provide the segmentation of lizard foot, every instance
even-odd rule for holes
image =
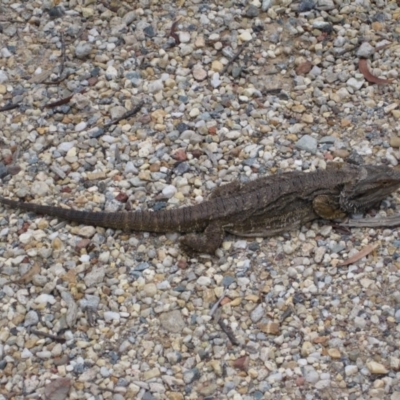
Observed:
[[[223,240],[224,235],[224,231],[221,225],[217,223],[212,223],[205,229],[204,233],[193,233],[186,235],[182,238],[180,242],[181,246],[185,252],[190,253],[194,252],[199,253],[215,254],[216,251],[220,246]]]

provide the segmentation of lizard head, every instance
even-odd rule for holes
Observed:
[[[340,195],[340,208],[348,213],[363,213],[374,206],[378,204],[389,195],[395,191],[400,187],[400,168],[391,168],[384,165],[380,166],[366,165],[354,168],[360,168],[360,174],[358,180],[350,184],[346,184]]]

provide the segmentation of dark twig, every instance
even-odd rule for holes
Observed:
[[[42,82],[42,84],[47,85],[57,85],[61,83],[68,78],[71,74],[69,73],[67,73],[64,77],[54,81],[48,81]]]
[[[70,101],[75,94],[74,92],[73,94],[67,97],[62,99],[45,105],[44,108],[52,108],[66,104]],[[86,90],[87,89],[83,89],[76,93],[80,93],[84,93]]]
[[[61,33],[60,37],[61,45],[61,61],[59,75],[60,78],[64,70],[64,68],[66,57],[66,49],[64,40],[62,32]]]
[[[111,126],[117,124],[122,120],[129,118],[135,115],[140,111],[144,104],[144,101],[141,101],[135,108],[123,114],[122,116],[115,119],[104,125],[104,131],[108,130]]]
[[[55,335],[49,334],[45,332],[41,331],[32,328],[28,330],[30,331],[29,332],[38,336],[48,338],[55,341],[59,343],[65,343],[66,341],[66,339]]]
[[[226,290],[224,290],[224,291],[220,297],[217,301],[213,306],[210,311],[210,316],[213,316],[215,312],[218,308],[221,302],[225,296],[226,294]]]
[[[221,76],[225,74],[230,66],[236,61],[243,51],[247,45],[247,44],[251,42],[249,41],[243,43],[238,51],[228,62],[221,72],[220,75]]]
[[[175,40],[175,44],[178,45],[180,44],[180,40],[178,34],[176,32],[177,27],[179,20],[178,18],[172,25],[171,28],[169,36],[173,38]]]
[[[0,112],[2,112],[12,110],[18,108],[19,108],[20,104],[18,103],[14,104],[8,104],[0,108]]]
[[[234,335],[231,328],[226,324],[224,322],[222,319],[218,319],[218,324],[222,330],[227,336],[230,341],[233,345],[239,345],[239,343],[235,336]]]

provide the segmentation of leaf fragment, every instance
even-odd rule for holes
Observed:
[[[386,84],[390,84],[394,81],[392,80],[391,80],[379,78],[375,76],[370,72],[367,59],[361,58],[359,60],[359,69],[362,74],[367,81],[373,83],[380,85]]]

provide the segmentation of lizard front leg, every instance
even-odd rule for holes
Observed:
[[[192,252],[214,254],[221,245],[224,237],[224,230],[220,222],[216,221],[212,221],[206,228],[203,233],[193,233],[186,235],[181,239],[180,243],[183,250],[189,253]]]

